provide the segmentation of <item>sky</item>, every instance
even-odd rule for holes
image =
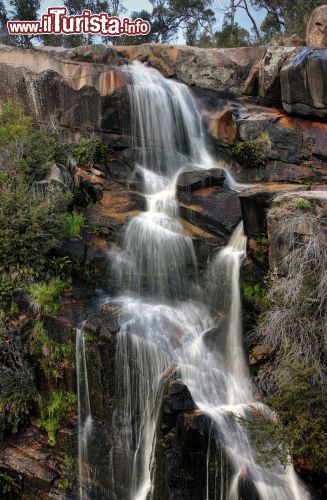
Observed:
[[[133,11],[139,11],[144,9],[151,12],[152,8],[151,3],[147,0],[123,0],[123,4],[127,10],[127,15]],[[243,9],[238,9],[236,17],[236,21],[243,27],[250,31],[252,27],[251,23]],[[48,7],[53,6],[59,6],[63,5],[63,0],[42,0],[41,3],[41,14],[47,11]],[[251,8],[251,12],[259,26],[263,20],[265,16],[265,12],[261,10],[262,11],[255,11]],[[218,12],[216,16],[217,20],[217,29],[221,26],[223,19],[223,13]],[[182,34],[178,38],[177,43],[185,44]],[[6,0],[4,2],[7,7],[9,2]]]

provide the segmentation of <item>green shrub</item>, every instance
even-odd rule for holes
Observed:
[[[17,329],[1,321],[0,324],[0,351],[1,355],[0,372],[0,441],[4,435],[11,433],[16,433],[23,424],[27,423],[31,409],[33,409],[36,399],[36,391],[34,373],[28,362],[24,345],[21,336],[21,332]]]
[[[66,214],[65,218],[64,235],[67,238],[79,238],[80,236],[81,230],[84,225],[85,219],[83,214],[81,213],[74,212]]]
[[[77,163],[87,166],[91,166],[98,162],[104,161],[111,152],[110,147],[105,144],[99,139],[92,138],[88,138],[83,140],[80,144],[73,149],[73,154],[76,159]]]
[[[243,281],[242,284],[242,292],[244,297],[247,302],[261,304],[265,306],[269,306],[270,304],[267,291],[258,283],[254,283],[249,281]]]
[[[22,176],[17,175],[13,178],[7,177],[0,179],[0,227],[1,234],[0,257],[0,265],[7,268],[28,267],[37,268],[45,262],[45,258],[51,250],[59,246],[62,236],[62,228],[67,205],[70,199],[69,195],[56,194],[48,197],[37,193],[27,185]]]
[[[68,469],[72,471],[76,471],[78,467],[78,461],[77,457],[65,454],[64,457],[64,464],[67,468]]]
[[[305,210],[312,208],[312,205],[310,201],[300,197],[294,197],[296,198],[292,198],[292,204],[296,207],[300,209]]]
[[[25,179],[29,183],[43,179],[49,171],[50,162],[58,157],[58,152],[62,152],[64,142],[59,139],[58,133],[48,132],[33,125],[31,117],[24,115],[22,104],[18,101],[12,100],[2,105],[0,112],[0,157],[2,169],[10,173],[13,171],[23,174]],[[62,162],[67,156],[61,154]]]
[[[69,487],[69,483],[68,479],[64,478],[58,481],[58,488],[61,489],[65,490],[66,489]]]
[[[49,399],[40,403],[40,423],[43,429],[47,432],[49,444],[53,447],[56,443],[56,435],[61,423],[73,415],[76,410],[76,403],[77,399],[75,394],[70,392],[56,391],[50,395]]]
[[[73,269],[74,265],[76,266],[70,257],[66,256],[60,257],[51,257],[47,258],[47,262],[46,263],[48,276],[57,276],[63,280],[67,280],[71,276]]]
[[[71,343],[61,343],[51,340],[44,326],[42,321],[37,321],[35,324],[31,334],[29,345],[29,352],[36,356],[40,367],[47,377],[52,378],[56,380],[63,377],[65,368],[75,366],[75,344]]]
[[[294,460],[303,460],[320,472],[327,472],[327,432],[326,428],[327,408],[326,396],[314,382],[316,371],[314,366],[308,367],[301,363],[289,364],[286,358],[282,368],[275,375],[274,381],[276,389],[274,394],[266,398],[265,402],[275,410],[278,416],[278,420],[272,420],[257,412],[257,417],[252,420],[241,418],[241,422],[245,425],[252,436],[253,442],[256,448],[258,461],[267,466],[272,466],[279,462],[285,466],[288,462],[288,451]]]
[[[37,310],[42,310],[48,313],[57,311],[59,307],[61,295],[69,283],[61,281],[59,277],[53,277],[48,283],[44,282],[34,283],[30,286],[29,290],[30,296],[33,302],[33,307]]]
[[[232,150],[233,154],[240,163],[244,166],[248,168],[257,168],[265,166],[270,148],[270,141],[268,132],[263,132],[259,137],[253,140],[249,141],[240,141],[234,146]]]
[[[26,291],[31,282],[33,278],[33,274],[31,269],[19,269],[7,270],[1,267],[0,268],[0,310],[8,312],[11,308],[15,306],[15,301],[19,294]]]
[[[16,500],[23,497],[22,486],[17,478],[13,477],[10,473],[4,471],[0,471],[0,494],[1,498],[5,498],[9,500],[11,499]]]

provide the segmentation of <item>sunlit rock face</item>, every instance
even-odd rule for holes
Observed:
[[[25,69],[37,75],[47,71],[55,72],[74,90],[79,90],[83,87],[88,86],[96,89],[100,95],[106,95],[111,93],[123,86],[126,81],[125,74],[114,69],[110,68],[109,64],[120,65],[117,57],[111,59],[104,64],[99,61],[99,57],[90,60],[90,57],[87,52],[83,61],[76,60],[76,58],[82,59],[82,47],[75,51],[58,50],[54,50],[54,48],[34,50],[26,50],[12,47],[0,46],[0,62],[16,68]]]
[[[306,38],[306,42],[308,46],[315,47],[327,47],[327,5],[319,5],[311,14],[309,18],[307,23]]]

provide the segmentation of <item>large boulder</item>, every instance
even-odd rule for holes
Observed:
[[[307,22],[306,33],[306,42],[308,46],[315,47],[327,47],[327,5],[320,5],[312,12]]]
[[[251,95],[256,95],[265,101],[279,104],[281,98],[281,91],[279,74],[285,60],[299,51],[298,47],[278,46],[268,46],[264,55],[260,61],[252,68],[246,83],[245,93]]]
[[[299,51],[296,55],[289,58],[284,64],[280,72],[281,92],[283,107],[287,113],[294,113],[302,115],[314,116],[326,119],[327,115],[327,49],[313,49],[306,47]]]

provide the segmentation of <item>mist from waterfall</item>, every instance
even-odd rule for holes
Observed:
[[[151,500],[153,491],[151,473],[153,466],[157,422],[165,383],[169,374],[175,372],[186,385],[199,409],[212,418],[212,435],[219,433],[219,445],[223,447],[233,469],[232,479],[226,479],[224,488],[206,498],[238,500],[239,496],[239,478],[248,476],[261,500],[298,500],[309,498],[297,479],[292,466],[266,469],[258,465],[248,435],[233,414],[248,416],[254,404],[269,415],[269,410],[254,400],[242,342],[241,301],[239,287],[240,266],[245,255],[246,243],[242,223],[237,226],[227,246],[216,254],[205,273],[200,279],[192,240],[185,230],[179,217],[176,190],[179,174],[186,170],[218,167],[208,151],[200,114],[191,92],[185,85],[163,78],[159,72],[139,64],[126,67],[131,82],[128,88],[131,116],[132,144],[135,155],[135,169],[143,180],[143,190],[147,203],[146,210],[128,221],[124,229],[122,250],[115,254],[113,264],[120,294],[115,298],[122,308],[116,355],[116,398],[118,407],[114,417],[115,441],[111,463],[113,478],[117,473],[114,464],[116,459],[124,465],[124,484],[127,500]],[[115,497],[120,500],[118,493],[114,492]]]

